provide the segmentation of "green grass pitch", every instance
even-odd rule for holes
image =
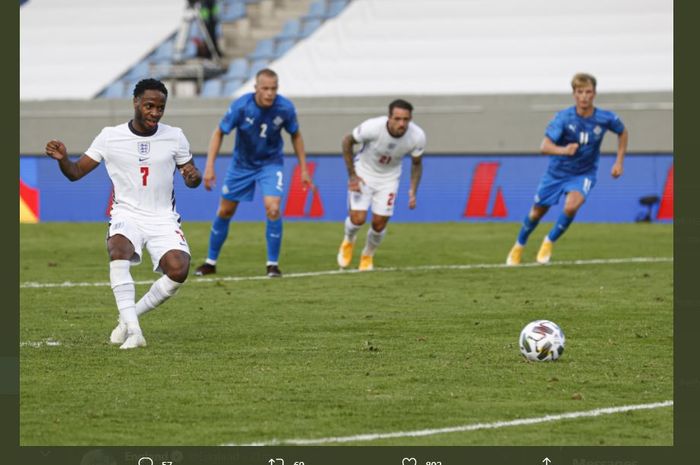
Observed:
[[[673,400],[673,226],[660,224],[575,224],[555,246],[552,266],[501,267],[519,227],[512,223],[391,224],[375,259],[376,272],[332,274],[343,225],[335,223],[286,222],[281,262],[284,279],[237,279],[263,276],[265,263],[264,224],[233,222],[213,281],[191,277],[176,297],[141,319],[148,347],[125,352],[107,343],[118,314],[108,282],[108,258],[104,243],[106,224],[44,224],[20,226],[20,445],[211,445],[285,442],[293,439],[350,438],[346,444],[371,445],[673,445],[673,406],[525,425],[362,441],[356,435],[422,431]],[[562,359],[553,363],[527,363],[518,352],[519,329],[533,319],[552,319],[566,331],[567,347]],[[184,223],[196,267],[205,256],[210,224]],[[139,298],[156,276],[147,256],[141,266],[132,268]],[[523,259],[530,264],[549,225],[544,223],[533,235]],[[354,266],[365,237],[366,226],[358,237]],[[33,287],[28,283],[55,284],[98,284]],[[632,261],[636,257],[660,258],[656,261]]]

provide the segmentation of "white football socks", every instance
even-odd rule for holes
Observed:
[[[164,275],[156,281],[155,281],[147,293],[136,303],[135,310],[136,315],[139,316],[151,310],[160,305],[175,294],[183,283],[180,283],[171,279],[166,275]]]
[[[345,235],[344,240],[354,243],[357,234],[361,227],[361,225],[356,225],[351,221],[349,216],[345,219],[344,230]]]
[[[386,228],[380,232],[375,231],[370,225],[367,235],[367,240],[364,248],[361,255],[368,256],[373,256],[376,249],[381,243],[386,233]]]
[[[135,309],[135,287],[133,279],[130,273],[130,264],[129,260],[114,260],[110,262],[110,281],[113,292],[119,313],[121,322],[127,325],[128,334],[140,334],[141,331]]]

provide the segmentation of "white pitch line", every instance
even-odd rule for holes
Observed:
[[[476,269],[523,268],[547,266],[616,264],[643,263],[654,263],[673,262],[673,257],[629,257],[631,258],[607,259],[599,259],[564,261],[553,262],[547,265],[542,265],[535,263],[528,263],[513,267],[502,263],[494,264],[441,265],[431,265],[407,267],[387,267],[375,268],[373,272],[400,272],[446,270],[471,270]],[[82,287],[110,287],[110,282],[76,282],[67,281],[60,283],[21,282],[19,288],[59,288]],[[232,282],[262,280],[270,280],[267,276],[224,276],[220,277],[202,278],[193,277],[189,282],[200,283],[223,282]],[[355,269],[350,270],[330,270],[314,272],[306,272],[285,274],[283,278],[293,278],[312,277],[352,273],[359,272]],[[151,285],[154,280],[135,281],[135,284]]]
[[[280,440],[274,439],[270,441],[244,444],[227,443],[223,446],[248,446],[303,445],[318,445],[335,443],[361,442],[395,438],[414,437],[422,437],[450,433],[471,431],[528,425],[572,419],[601,416],[638,410],[647,410],[673,406],[673,401],[669,400],[663,402],[602,408],[586,411],[582,411],[513,420],[488,423],[480,423],[450,427],[398,432],[361,434],[352,436],[319,438],[315,439],[294,439]]]

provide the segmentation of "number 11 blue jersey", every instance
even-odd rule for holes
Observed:
[[[624,124],[614,112],[596,108],[590,117],[582,117],[577,114],[575,105],[557,113],[546,129],[545,135],[557,145],[565,146],[571,143],[578,143],[579,147],[573,156],[564,156],[554,155],[550,157],[548,172],[552,177],[561,178],[576,175],[590,175],[595,177],[597,171],[601,144],[606,131],[610,130],[619,135],[625,130]]]

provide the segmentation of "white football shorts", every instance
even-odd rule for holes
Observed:
[[[113,216],[109,224],[108,238],[118,234],[125,236],[134,245],[135,253],[131,260],[131,266],[141,264],[142,250],[145,246],[151,258],[154,272],[162,272],[159,265],[161,259],[169,250],[180,250],[190,255],[190,250],[180,225],[177,221],[163,220],[157,223],[142,218],[138,219],[125,215]]]
[[[364,182],[360,184],[361,192],[349,192],[348,200],[350,210],[366,211],[371,207],[371,211],[375,214],[389,217],[393,215],[399,184],[399,179],[387,181],[379,181],[366,177],[361,176]]]

